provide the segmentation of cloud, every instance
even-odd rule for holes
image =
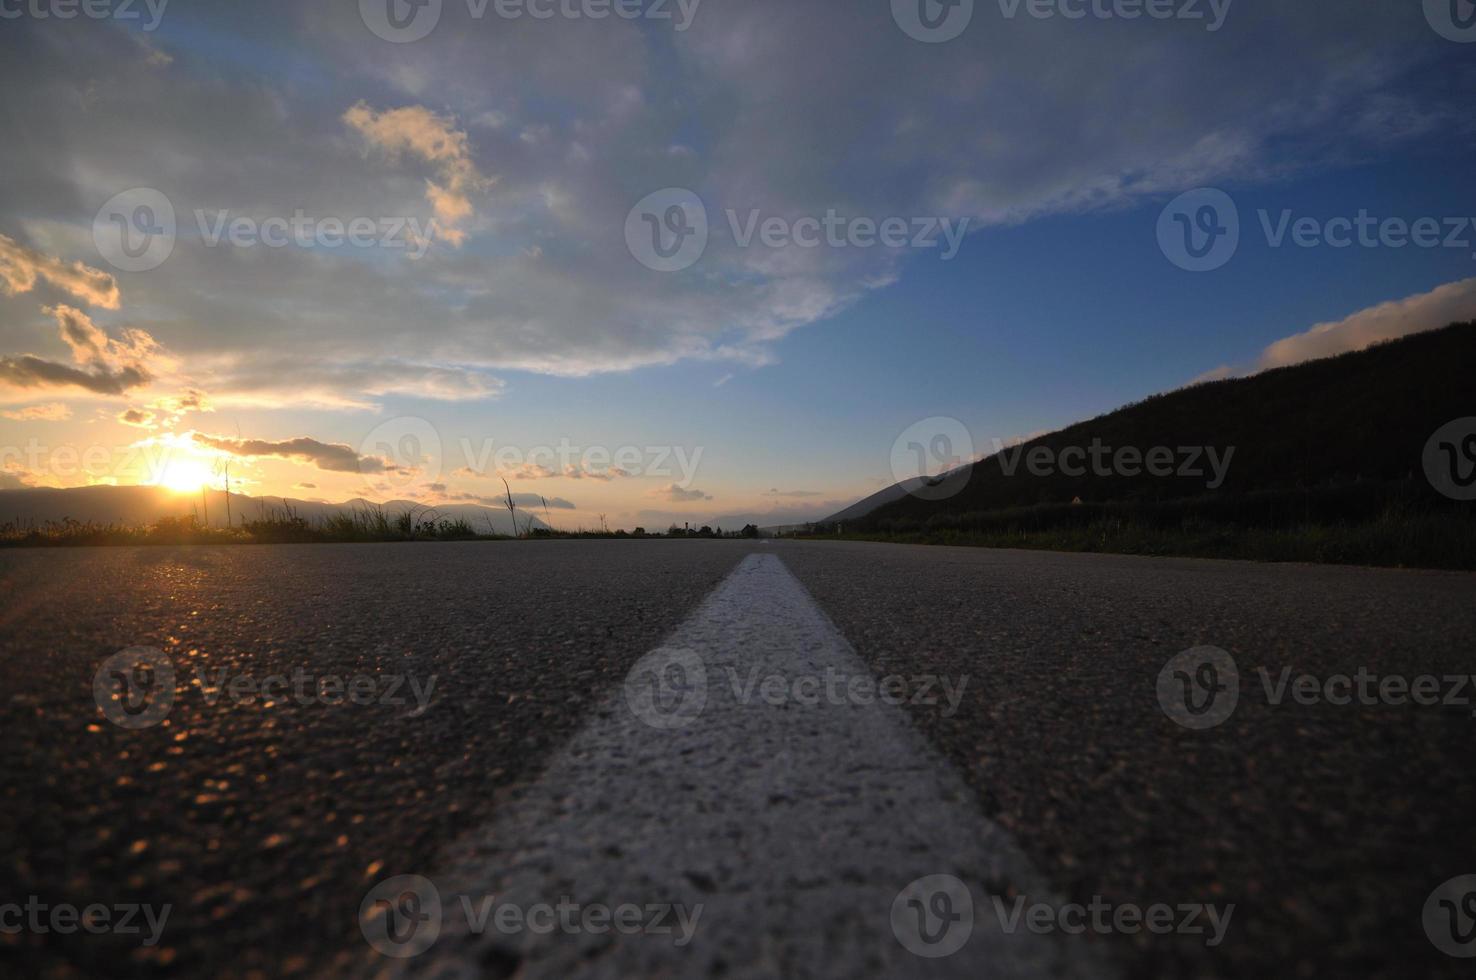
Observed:
[[[803,498],[822,496],[821,492],[816,491],[796,490],[782,491],[776,488],[771,488],[762,494],[764,496],[774,497]]]
[[[699,489],[693,488],[687,489],[674,483],[648,492],[648,496],[659,498],[674,503],[713,500],[712,496]]]
[[[618,467],[611,466],[604,469],[596,469],[581,463],[566,464],[562,470],[536,462],[526,462],[516,466],[500,468],[497,472],[500,477],[510,480],[535,480],[561,478],[578,480],[587,479],[603,482],[609,482],[618,478],[626,478],[633,475],[629,472]],[[482,475],[475,473],[468,467],[463,467],[465,475]]]
[[[156,428],[156,416],[153,412],[130,407],[117,416],[117,421],[126,425],[149,429]]]
[[[571,510],[577,509],[574,503],[562,497],[546,497],[533,493],[513,493],[512,498],[515,506],[536,510],[543,508]],[[450,502],[472,503],[484,506],[506,508],[506,496],[481,495],[465,492],[444,494],[444,499]]]
[[[502,468],[498,470],[498,475],[502,478],[510,480],[534,480],[554,478],[562,475],[560,471],[541,464],[531,463],[526,463],[510,468]]]
[[[0,233],[0,293],[12,296],[31,291],[40,278],[84,303],[116,311],[120,304],[120,294],[116,280],[111,274],[88,266],[79,261],[69,264],[22,245]]]
[[[1466,321],[1476,320],[1476,277],[1442,285],[1431,291],[1367,308],[1338,321],[1319,323],[1305,331],[1274,342],[1264,349],[1252,367],[1221,365],[1190,380],[1189,385],[1217,381],[1365,349],[1376,344]]]
[[[1339,321],[1316,324],[1305,332],[1278,341],[1268,346],[1259,357],[1255,370],[1260,371],[1367,348],[1375,344],[1465,321],[1476,320],[1476,277],[1443,285],[1429,292],[1381,304],[1358,312]]]
[[[243,355],[197,361],[197,367],[211,392],[211,402],[233,406],[278,407],[285,399],[295,405],[310,405],[333,409],[373,411],[383,407],[374,399],[394,395],[451,402],[487,400],[499,396],[505,382],[477,370],[388,361],[364,363],[318,363],[311,359],[282,359],[272,356]]]
[[[34,486],[30,479],[30,474],[6,468],[0,470],[0,490],[24,489]]]
[[[317,485],[310,482],[300,482],[293,485],[293,489],[304,490],[313,490],[317,489]]]
[[[160,353],[160,346],[147,332],[136,329],[123,329],[123,340],[112,339],[83,312],[67,305],[42,308],[44,312],[55,317],[62,341],[70,348],[74,361],[83,366],[114,370],[132,366],[142,367],[145,363],[156,359]]]
[[[47,387],[77,387],[97,394],[115,396],[147,383],[151,377],[140,369],[130,368],[115,372],[105,370],[88,372],[30,355],[0,357],[0,383],[23,389]]]
[[[406,468],[390,463],[382,458],[361,455],[348,445],[327,443],[308,437],[276,441],[227,437],[191,432],[188,437],[198,445],[240,457],[271,457],[312,464],[320,469],[337,472],[370,473],[394,473],[407,472]]]
[[[71,410],[65,405],[61,403],[47,403],[20,407],[22,408],[0,412],[0,416],[14,420],[27,421],[63,421],[71,417]]]
[[[165,396],[155,399],[149,407],[177,416],[193,412],[214,412],[214,406],[204,392],[194,389],[187,389],[177,395]]]
[[[472,216],[473,210],[469,195],[486,187],[491,182],[479,174],[471,156],[466,132],[454,128],[454,119],[441,116],[422,106],[414,105],[378,112],[360,101],[344,113],[343,121],[362,135],[370,145],[378,147],[394,158],[405,153],[430,163],[437,169],[438,180],[427,180],[425,194],[433,209],[436,236],[455,246],[462,245],[467,234],[457,226]]]
[[[207,56],[157,66],[128,34],[76,21],[65,36],[24,17],[0,33],[0,86],[29,95],[10,107],[9,129],[27,136],[0,146],[0,227],[23,227],[49,254],[82,255],[94,206],[127,186],[156,185],[180,206],[232,201],[261,214],[436,217],[446,243],[415,262],[387,261],[383,249],[211,249],[183,234],[163,267],[129,278],[130,303],[178,329],[152,328],[182,356],[220,368],[200,384],[263,405],[287,393],[339,408],[372,408],[360,371],[338,372],[346,350],[380,377],[406,358],[478,374],[517,369],[572,377],[690,361],[723,365],[711,374],[771,362],[784,336],[841,310],[939,254],[917,250],[738,247],[723,211],[759,207],[765,216],[948,216],[977,228],[1021,223],[1042,215],[1123,209],[1186,188],[1225,180],[1244,188],[1350,161],[1390,159],[1420,133],[1469,134],[1460,46],[1437,47],[1424,20],[1399,4],[1343,4],[1333,31],[1320,4],[1238,4],[1215,35],[1196,22],[1093,26],[1061,18],[1002,21],[993,5],[978,5],[971,29],[946,45],[920,45],[897,30],[886,4],[752,2],[704,5],[695,28],[653,42],[646,25],[618,21],[468,23],[464,5],[447,4],[440,30],[393,53],[364,29],[355,5],[258,1],[250,9],[276,25],[270,63],[331,65],[336,85],[298,85],[292,72],[223,71]],[[690,187],[706,202],[712,235],[699,263],[676,274],[653,273],[633,259],[622,233],[631,206],[660,187]],[[241,5],[201,3],[202,23],[221,32],[248,27]],[[1072,72],[1040,72],[1046,63],[1072,64]]]
[[[566,465],[562,474],[565,478],[574,479],[589,479],[604,482],[608,482],[618,478],[631,477],[631,473],[621,468],[612,466],[602,470],[593,469],[581,463]]]
[[[97,394],[118,395],[149,382],[153,376],[147,363],[158,356],[160,348],[149,334],[141,330],[124,329],[122,341],[112,339],[83,312],[67,305],[43,308],[43,312],[55,316],[62,341],[70,348],[73,359],[80,367],[73,367],[28,354],[0,357],[0,383],[23,389],[42,387],[79,387]]]

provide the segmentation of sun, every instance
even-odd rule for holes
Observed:
[[[204,463],[196,460],[177,460],[169,462],[158,480],[158,485],[177,493],[195,493],[211,481],[211,473]]]

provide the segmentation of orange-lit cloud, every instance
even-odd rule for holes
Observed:
[[[648,496],[659,498],[674,503],[713,500],[712,496],[701,490],[694,488],[685,488],[673,483],[649,492]]]
[[[360,101],[344,113],[343,121],[362,135],[368,143],[393,156],[406,152],[437,167],[438,179],[427,181],[425,195],[433,209],[436,236],[455,246],[463,244],[465,233],[459,226],[474,213],[469,195],[487,186],[491,182],[480,174],[472,160],[466,132],[454,128],[454,119],[441,116],[422,106],[409,106],[378,112]]]
[[[1304,332],[1273,343],[1263,351],[1257,364],[1258,371],[1364,349],[1378,343],[1476,318],[1476,277],[1440,286],[1429,292],[1368,308],[1339,321],[1318,324]]]
[[[1251,368],[1222,365],[1195,378],[1190,384],[1216,381],[1365,349],[1376,344],[1460,322],[1476,320],[1476,277],[1442,285],[1431,291],[1367,308],[1338,321],[1319,323],[1301,333],[1276,341],[1265,348]]]
[[[156,428],[156,422],[157,416],[151,411],[134,408],[130,408],[118,414],[117,421],[123,424],[136,427],[149,429]]]
[[[297,437],[292,439],[276,441],[210,435],[192,431],[188,437],[197,445],[224,453],[242,457],[271,457],[312,464],[320,469],[339,472],[370,473],[405,473],[407,469],[378,457],[362,455],[346,444],[325,443],[309,437]]]
[[[0,293],[13,296],[31,291],[39,278],[87,304],[113,310],[120,308],[120,294],[116,279],[111,274],[88,266],[79,261],[68,264],[63,261],[22,245],[0,233]]]
[[[0,416],[10,419],[22,421],[63,421],[71,418],[71,410],[63,403],[47,403],[20,407],[22,408],[0,412]]]
[[[60,304],[43,310],[56,318],[61,338],[70,349],[77,368],[28,354],[0,357],[0,384],[21,389],[52,387],[77,387],[100,395],[120,395],[131,389],[148,383],[153,377],[150,362],[159,358],[160,347],[147,332],[134,329],[125,330],[121,341],[112,339],[83,312],[72,307]]]

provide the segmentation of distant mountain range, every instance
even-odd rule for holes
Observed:
[[[1455,419],[1476,416],[1476,323],[1463,323],[1338,356],[1235,379],[1200,384],[1158,396],[992,454],[957,472],[937,492],[909,493],[918,483],[894,485],[826,519],[846,521],[848,530],[908,531],[977,526],[992,514],[1074,503],[1153,506],[1172,500],[1255,500],[1280,495],[1305,513],[1272,515],[1279,520],[1370,520],[1392,500],[1447,506],[1424,477],[1422,455],[1434,431]],[[1088,453],[1097,445],[1108,455],[1125,448],[1138,454],[1132,465],[1094,465]],[[1145,454],[1159,446],[1159,476],[1147,471]]]
[[[193,515],[215,528],[226,526],[227,504],[225,492],[213,490],[202,494],[183,494],[155,486],[97,486],[64,489],[29,488],[0,491],[0,524],[12,522],[22,527],[41,526],[50,521],[72,520],[129,527],[149,526],[164,518]],[[228,507],[234,524],[281,514],[287,510],[312,523],[334,514],[377,508],[392,516],[410,511],[423,512],[428,506],[413,501],[399,500],[377,503],[358,498],[335,504],[280,497],[255,497],[232,492]],[[476,531],[502,534],[514,533],[508,511],[474,504],[446,504],[428,508],[442,518],[467,520]],[[534,530],[549,526],[521,506],[518,510],[519,527],[530,520]]]

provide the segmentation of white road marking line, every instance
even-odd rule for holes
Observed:
[[[1033,901],[1050,901],[1047,887],[1008,835],[978,812],[970,792],[896,706],[822,697],[814,704],[772,704],[753,689],[746,704],[741,696],[750,677],[872,677],[871,673],[776,555],[750,554],[657,651],[643,659],[527,792],[500,805],[492,825],[458,843],[434,881],[442,907],[441,932],[429,950],[411,959],[379,961],[389,974],[485,977],[520,968],[524,977],[773,977],[1106,977],[1111,973],[1081,941],[1001,931],[990,895],[1026,893]],[[534,905],[680,905],[696,922],[685,945],[672,916],[673,934],[597,934],[574,912],[575,928],[500,933],[490,897],[525,912]],[[912,881],[932,875],[956,876],[951,896],[927,890],[901,893]],[[481,931],[467,926],[467,908],[490,912]],[[963,925],[972,899],[972,928]],[[650,668],[666,668],[664,684]]]

